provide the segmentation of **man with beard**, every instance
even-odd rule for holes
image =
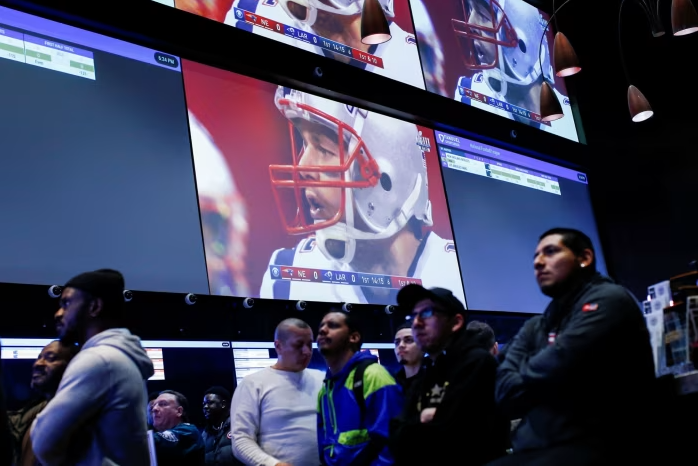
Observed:
[[[222,387],[215,386],[208,389],[204,395],[203,406],[203,413],[206,420],[206,425],[201,433],[205,448],[205,464],[208,466],[218,466],[238,464],[233,455],[231,439],[232,437],[229,408],[231,396],[229,391]]]
[[[37,459],[45,466],[66,464],[85,465],[112,463],[134,466],[149,465],[149,454],[146,427],[146,414],[143,408],[146,404],[145,381],[154,374],[153,364],[141,345],[140,339],[124,328],[123,304],[124,278],[118,271],[106,269],[81,274],[71,279],[64,288],[60,300],[60,308],[56,315],[59,325],[61,343],[68,345],[80,344],[81,348],[66,370],[54,397],[37,417],[32,426],[31,439]]]
[[[54,396],[68,364],[77,352],[77,347],[73,345],[64,345],[59,341],[53,341],[43,348],[38,358],[33,365],[31,387],[39,395],[20,410],[8,414],[14,445],[14,464],[18,466],[30,466],[39,464],[33,452],[30,434],[30,427],[36,417]]]
[[[552,465],[581,466],[603,464],[629,464],[628,454],[644,452],[637,444],[649,413],[646,409],[639,410],[632,393],[651,397],[654,379],[653,356],[643,315],[635,299],[622,287],[597,272],[594,248],[588,236],[576,229],[556,228],[541,234],[534,256],[535,277],[542,292],[553,299],[544,313],[527,321],[508,347],[505,358],[499,369],[496,392],[497,401],[512,419],[523,418],[512,437],[513,455],[493,463],[498,466],[513,465]],[[620,347],[624,355],[621,361],[612,356]]]
[[[416,381],[400,417],[394,420],[391,426],[391,447],[398,465],[426,464],[431,465],[452,464],[455,447],[461,453],[463,464],[478,466],[505,454],[509,429],[504,419],[497,415],[494,394],[497,363],[492,355],[482,347],[476,332],[465,328],[465,307],[449,290],[441,288],[426,289],[419,285],[407,285],[398,293],[398,306],[411,314],[412,330],[417,344],[427,355],[425,373]],[[415,445],[428,445],[428,448],[415,448]]]
[[[415,341],[412,330],[412,324],[409,320],[399,326],[394,338],[396,358],[401,366],[395,377],[397,382],[402,386],[404,395],[407,396],[410,392],[411,387],[412,387],[420,374],[423,360],[423,353]]]
[[[323,378],[322,372],[308,368],[312,355],[313,332],[308,324],[300,319],[288,318],[279,323],[274,334],[274,346],[278,356],[276,363],[270,367],[245,377],[236,389],[231,406],[233,449],[234,455],[246,465],[257,466],[317,466],[319,462],[317,447],[317,401]]]
[[[361,351],[362,337],[354,318],[350,313],[337,311],[326,314],[322,320],[318,334],[317,345],[328,366],[327,375],[319,396],[318,439],[321,464],[326,466],[393,465],[393,457],[387,446],[390,420],[400,413],[403,403],[402,391],[388,371],[377,363],[377,358],[370,353]]]
[[[157,399],[153,401],[151,411],[154,432],[154,442],[158,466],[203,466],[205,461],[205,448],[201,435],[196,427],[189,423],[188,400],[183,394],[172,390],[165,390],[160,393]]]

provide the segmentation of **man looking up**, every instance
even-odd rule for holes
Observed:
[[[172,390],[165,390],[160,393],[157,399],[153,402],[151,410],[154,432],[155,430],[154,440],[158,466],[175,466],[179,465],[200,466],[204,465],[205,450],[203,441],[197,428],[188,422],[188,399],[182,394]]]
[[[399,326],[394,338],[396,357],[401,367],[395,377],[397,382],[402,386],[404,395],[407,396],[421,369],[423,358],[423,353],[415,341],[412,330],[412,321],[405,321]]]
[[[150,464],[146,428],[146,414],[143,408],[146,404],[145,381],[154,374],[153,364],[141,345],[140,339],[124,328],[123,304],[124,278],[118,271],[106,269],[81,274],[69,280],[62,292],[57,318],[61,342],[67,345],[79,344],[83,347],[66,369],[55,396],[37,417],[31,429],[31,440],[37,459],[45,466],[68,464],[77,465],[92,465],[110,461],[117,464],[138,466]]]
[[[614,464],[631,464],[630,454],[645,456],[643,446],[637,444],[649,416],[649,408],[640,409],[630,394],[636,393],[651,396],[654,380],[653,356],[643,315],[635,299],[622,287],[597,272],[595,250],[588,236],[576,229],[556,228],[542,234],[534,253],[533,265],[535,276],[542,293],[553,298],[544,313],[528,320],[507,347],[506,355],[499,369],[496,393],[498,402],[510,419],[523,418],[511,438],[514,454],[495,463],[499,465],[598,465],[618,455]],[[622,360],[611,357],[620,347],[624,353]]]
[[[465,307],[449,290],[441,288],[426,289],[419,285],[409,285],[399,290],[398,305],[411,315],[413,334],[418,345],[428,356],[425,372],[416,383],[400,417],[393,421],[391,432],[391,447],[398,465],[427,464],[431,465],[450,464],[454,462],[454,447],[460,452],[461,463],[469,465],[481,465],[506,453],[509,427],[505,420],[497,415],[494,394],[497,363],[491,353],[483,348],[475,331],[465,329]],[[415,445],[429,445],[429,448],[415,448]]]
[[[393,457],[387,447],[390,420],[400,412],[403,402],[402,390],[387,370],[378,364],[377,358],[369,352],[361,352],[362,335],[351,313],[337,311],[326,314],[321,322],[318,334],[317,345],[327,364],[328,370],[319,398],[318,429],[319,450],[322,464],[328,466],[393,465]]]
[[[31,387],[39,396],[31,401],[21,409],[8,414],[14,445],[14,464],[18,466],[30,466],[39,464],[33,452],[30,435],[30,428],[35,418],[46,406],[54,396],[68,364],[78,351],[75,345],[66,346],[59,341],[53,341],[43,348],[38,358],[33,365]]]
[[[235,456],[246,465],[257,466],[317,466],[319,462],[317,447],[317,421],[316,417],[317,399],[323,380],[322,372],[308,368],[312,355],[313,333],[309,325],[300,319],[290,318],[279,323],[274,334],[274,346],[279,358],[273,366],[245,377],[236,389],[231,406],[233,449]]]
[[[230,402],[231,396],[229,391],[222,387],[215,386],[208,389],[205,393],[203,401],[203,413],[206,420],[206,425],[202,432],[202,437],[205,447],[205,462],[206,466],[218,466],[238,464],[233,455],[232,448],[232,436],[230,418]]]

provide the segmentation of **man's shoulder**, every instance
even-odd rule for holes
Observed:
[[[395,379],[388,370],[376,361],[376,362],[365,367],[363,378],[364,392],[367,398],[370,394],[387,387],[398,386]]]
[[[627,311],[640,311],[639,303],[631,293],[624,287],[614,282],[605,280],[594,284],[581,296],[576,305],[581,306],[583,311],[587,309],[594,310],[602,305],[606,306],[610,305],[619,310],[623,309]]]

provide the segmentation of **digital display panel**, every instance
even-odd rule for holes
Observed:
[[[278,357],[273,342],[232,342],[233,351],[235,362],[236,385],[245,377],[275,364]],[[378,358],[380,364],[387,368],[391,374],[395,374],[401,367],[395,356],[393,343],[363,343],[361,350],[369,352]],[[313,353],[309,367],[326,373],[327,369],[324,359],[317,349],[317,344],[313,342]]]
[[[185,60],[183,64],[204,243],[212,294],[330,302],[394,304],[399,288],[410,283],[448,288],[464,301],[433,131],[383,115]]]
[[[540,292],[534,277],[533,256],[540,235],[549,229],[558,227],[575,228],[587,234],[595,245],[597,266],[602,273],[606,273],[604,260],[590,198],[586,174],[462,137],[435,131],[458,252],[460,267],[469,308],[474,310],[542,313],[550,300]]]
[[[425,89],[408,0],[378,0],[382,7],[390,28],[391,40],[379,45],[366,45],[361,42],[361,15],[363,0],[178,0],[162,1],[158,2],[183,10],[313,53],[325,56],[419,88]]]
[[[143,340],[141,343],[153,362],[156,372],[147,382],[147,389],[149,393],[167,390],[174,390],[186,395],[190,405],[190,418],[194,424],[203,425],[203,415],[200,407],[205,391],[215,385],[221,385],[232,392],[235,386],[232,348],[230,341],[176,341],[172,340],[156,341]],[[31,389],[32,367],[44,347],[54,340],[23,338],[25,339],[1,338],[2,343],[3,385],[7,397],[9,409],[18,409],[35,395]]]
[[[564,80],[554,75],[551,61],[554,32],[549,27],[541,48],[541,41],[549,16],[523,0],[442,0],[438,1],[410,0],[427,90],[469,105],[577,142],[578,134]],[[540,113],[540,88],[545,79],[551,84],[564,112],[563,118],[550,122],[542,121]]]
[[[0,68],[4,89],[0,119],[0,158],[0,211],[3,239],[0,245],[0,282],[40,284],[61,284],[78,273],[106,267],[121,270],[129,288],[138,290],[206,293],[208,288],[199,221],[180,61],[178,57],[0,6]]]

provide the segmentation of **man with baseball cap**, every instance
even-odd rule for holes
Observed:
[[[411,317],[414,338],[425,353],[426,371],[415,384],[402,415],[392,422],[390,444],[398,464],[451,464],[457,456],[466,465],[480,465],[505,454],[507,446],[508,427],[503,419],[496,414],[494,393],[497,364],[492,354],[482,347],[475,331],[465,329],[465,307],[450,291],[442,288],[426,289],[418,285],[408,285],[399,292],[397,299],[400,309]],[[428,448],[415,448],[415,445],[428,445]]]
[[[60,340],[65,344],[80,345],[81,349],[68,365],[54,397],[37,417],[32,426],[31,437],[34,453],[42,465],[96,465],[113,464],[135,466],[149,466],[149,456],[146,425],[146,413],[143,408],[147,403],[145,382],[154,372],[153,365],[141,344],[140,339],[123,327],[124,278],[118,271],[106,269],[81,274],[70,280],[63,289],[56,317]]]

